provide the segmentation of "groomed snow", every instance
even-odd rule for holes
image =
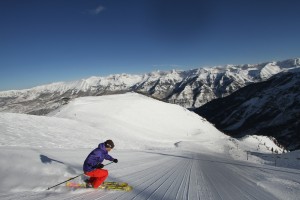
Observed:
[[[247,137],[240,140],[233,139],[220,132],[211,124],[204,119],[182,107],[162,102],[134,93],[94,97],[85,97],[76,99],[48,116],[35,116],[22,114],[0,113],[0,157],[0,199],[140,199],[267,199],[298,199],[300,194],[299,152],[279,155],[287,162],[281,164],[276,156],[276,167],[270,149],[281,151],[269,138],[256,136]],[[119,163],[107,166],[110,174],[108,180],[127,182],[134,187],[134,191],[128,193],[88,189],[70,190],[62,185],[50,190],[45,190],[50,186],[82,173],[82,163],[90,151],[106,139],[113,139],[117,147],[111,152],[112,156],[119,159]],[[82,176],[75,181],[81,181]],[[266,160],[263,156],[270,156]]]

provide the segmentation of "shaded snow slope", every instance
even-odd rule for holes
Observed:
[[[259,135],[271,136],[277,139],[278,142],[288,150],[295,150],[300,149],[299,119],[300,115],[300,68],[295,68],[295,69],[280,73],[274,76],[266,81],[249,85],[226,97],[212,101],[201,107],[195,110],[195,112],[204,117],[213,124],[220,130],[232,136]]]

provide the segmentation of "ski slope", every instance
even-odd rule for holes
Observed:
[[[253,155],[246,161],[245,150],[266,155],[270,153],[269,147],[280,150],[273,142],[264,137],[246,138],[239,140],[235,140],[226,136],[214,128],[210,123],[193,113],[179,106],[168,104],[134,93],[127,94],[96,97],[87,97],[75,99],[63,108],[52,113],[48,116],[34,116],[11,113],[0,113],[0,157],[0,199],[6,200],[11,199],[54,199],[161,199],[171,200],[176,199],[282,199],[297,199],[300,195],[300,171],[296,161],[292,168],[277,167]],[[109,175],[108,180],[127,182],[135,188],[132,192],[124,192],[83,189],[72,190],[61,185],[50,190],[45,190],[51,186],[82,173],[82,163],[90,151],[106,139],[111,139],[115,141],[116,147],[110,154],[118,159],[120,163],[108,165]],[[83,177],[78,177],[76,181],[82,181]]]

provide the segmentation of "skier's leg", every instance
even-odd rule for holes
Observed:
[[[99,169],[97,179],[93,182],[93,186],[94,188],[98,188],[106,179],[108,176],[108,171],[104,169]]]
[[[104,169],[96,169],[94,170],[90,172],[88,172],[84,173],[88,176],[90,176],[90,182],[93,186],[94,188],[98,188],[105,180],[108,176],[108,171]]]
[[[85,181],[88,187],[89,184],[89,188],[91,186],[93,186],[94,181],[98,178],[95,177],[95,173],[94,170],[90,172],[85,172],[85,175],[90,177],[89,178],[87,181]]]
[[[95,177],[90,177],[89,181],[88,182],[92,184],[96,179]]]

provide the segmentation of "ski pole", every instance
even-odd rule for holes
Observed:
[[[84,174],[83,172],[82,174],[78,175],[63,182],[57,184],[53,186],[47,188],[47,190],[51,190],[50,189],[62,184],[69,181],[74,179]]]
[[[53,186],[47,188],[47,190],[51,190],[50,189],[60,185],[64,183],[74,179],[82,175],[84,175],[84,173],[83,173],[81,174],[80,174],[74,177],[70,178],[67,180],[57,184]],[[113,163],[113,161],[109,163],[104,165],[105,166],[106,166]]]

